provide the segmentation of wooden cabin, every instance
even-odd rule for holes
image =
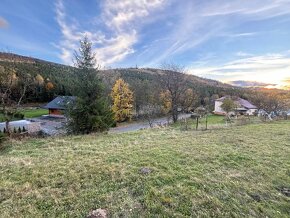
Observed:
[[[49,110],[49,116],[53,116],[60,117],[64,116],[65,112],[65,111],[69,105],[69,104],[74,102],[75,101],[75,97],[73,96],[58,96],[53,100],[43,107],[44,108]]]

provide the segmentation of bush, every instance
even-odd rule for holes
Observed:
[[[15,112],[17,113],[14,113],[13,117],[14,115],[14,118],[20,119],[24,119],[24,114],[20,112]]]
[[[5,134],[1,132],[0,133],[0,145],[4,142],[5,138]]]

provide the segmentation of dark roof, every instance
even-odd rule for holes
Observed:
[[[69,104],[75,101],[75,97],[73,96],[59,96],[57,97],[53,100],[43,107],[43,108],[50,109],[57,109],[64,110],[67,106]]]
[[[229,99],[229,98],[233,100],[236,103],[242,106],[247,109],[257,109],[257,107],[248,101],[244,99],[237,97],[225,96],[223,97],[222,97],[218,99],[215,100],[218,101],[222,101],[222,103],[225,99]]]

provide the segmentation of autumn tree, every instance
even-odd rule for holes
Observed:
[[[92,44],[86,36],[80,42],[80,47],[78,52],[75,52],[75,69],[74,81],[70,85],[76,98],[74,103],[69,105],[68,112],[68,131],[72,133],[83,134],[87,134],[92,132],[108,130],[114,123],[113,118],[113,114],[103,94],[103,86],[100,79],[98,75],[98,69],[96,64],[95,55],[92,51]]]
[[[224,112],[225,110],[226,121],[229,121],[230,117],[229,119],[229,113],[233,111],[234,111],[237,106],[233,100],[229,98],[226,98],[223,102],[221,106],[221,107],[223,110]]]
[[[181,95],[180,104],[181,102],[180,106],[184,111],[188,112],[192,110],[194,105],[195,105],[198,99],[198,97],[193,90],[194,89],[189,88],[187,89],[186,89],[184,93]]]
[[[167,100],[170,104],[170,111],[173,122],[177,122],[178,118],[178,114],[180,109],[183,109],[184,104],[183,106],[184,101],[183,96],[187,89],[187,76],[183,68],[177,65],[173,64],[164,64],[162,73],[160,73],[160,81],[162,86],[164,90],[165,96]]]
[[[167,89],[166,91],[162,91],[160,94],[160,99],[162,103],[162,110],[164,114],[168,114],[170,111],[172,107],[172,104],[170,92]]]
[[[19,107],[29,87],[33,82],[33,78],[26,72],[18,72],[16,65],[17,60],[11,59],[10,65],[7,67],[0,67],[0,114],[2,114],[5,125],[6,132],[9,136],[11,132],[9,123],[15,116],[19,114]],[[18,94],[19,95],[13,96],[13,90],[17,90]]]
[[[284,92],[280,91],[268,90],[267,92],[263,92],[253,93],[252,98],[252,99],[255,104],[259,109],[263,109],[266,113],[265,116],[266,114],[265,118],[268,117],[271,121],[272,119],[271,114],[274,113],[278,113],[276,112],[282,111],[288,108],[288,104],[289,98]]]
[[[112,89],[111,95],[113,102],[112,111],[113,109],[115,121],[120,122],[126,121],[127,120],[131,120],[133,112],[133,93],[130,89],[128,84],[122,79],[118,79]]]
[[[12,108],[13,102],[11,98],[11,97],[13,86],[15,86],[16,80],[16,75],[14,69],[6,69],[3,67],[0,68],[0,96],[1,100],[0,105],[0,112],[3,116],[3,120],[5,123],[6,134],[10,135],[10,132],[9,123],[13,117],[14,112],[16,111]]]

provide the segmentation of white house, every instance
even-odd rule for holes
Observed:
[[[237,106],[237,108],[231,113],[235,113],[236,112],[241,114],[254,115],[257,111],[257,107],[248,101],[244,99],[237,97],[238,98],[234,98],[230,96],[225,96],[215,100],[215,110],[212,112],[215,114],[221,115],[225,115],[226,112],[221,108],[221,104],[222,105],[224,100],[227,99],[232,99],[235,103]]]

